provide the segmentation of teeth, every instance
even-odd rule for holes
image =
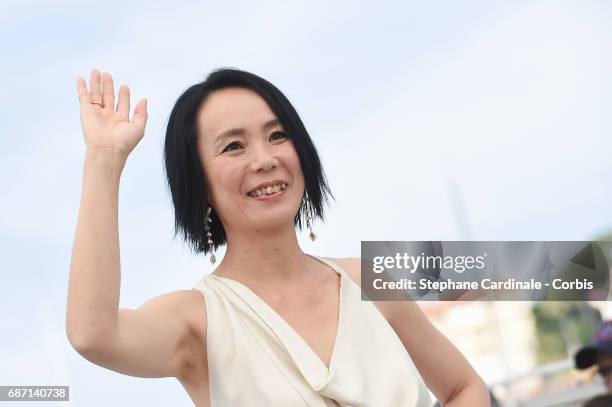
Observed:
[[[287,184],[283,183],[279,184],[277,184],[272,186],[268,186],[248,193],[249,196],[254,197],[259,197],[259,196],[271,194],[287,188]]]

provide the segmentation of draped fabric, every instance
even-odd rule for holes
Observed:
[[[207,320],[207,348],[211,407],[251,406],[316,407],[428,407],[432,405],[429,393],[421,377],[396,333],[373,303],[361,300],[361,289],[336,263],[321,257],[309,255],[313,258],[327,265],[340,275],[340,299],[338,328],[328,369],[319,357],[294,329],[270,306],[245,285],[235,280],[210,274],[202,278],[192,289],[202,292],[206,304]]]

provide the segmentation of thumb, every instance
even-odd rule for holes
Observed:
[[[140,100],[135,107],[132,119],[132,123],[137,124],[142,127],[145,127],[148,115],[147,112],[147,99],[145,98]]]

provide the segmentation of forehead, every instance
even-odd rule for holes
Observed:
[[[201,107],[198,113],[197,120],[197,124],[200,135],[210,142],[216,135],[225,130],[233,128],[248,128],[257,129],[265,122],[276,117],[274,113],[263,98],[257,93],[249,89],[237,87],[229,87],[212,92]]]

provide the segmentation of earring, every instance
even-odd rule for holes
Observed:
[[[204,220],[205,225],[204,229],[207,233],[207,239],[208,237],[207,244],[209,245],[209,249],[212,253],[210,259],[211,264],[215,264],[216,260],[214,253],[214,245],[212,239],[211,229],[210,224],[212,220],[210,216],[212,210],[212,206],[209,206],[206,213]]]
[[[313,241],[317,238],[311,227],[313,217],[313,213],[311,204],[309,200],[305,198],[306,210],[306,223],[308,228],[310,232],[309,234],[309,238]]]

